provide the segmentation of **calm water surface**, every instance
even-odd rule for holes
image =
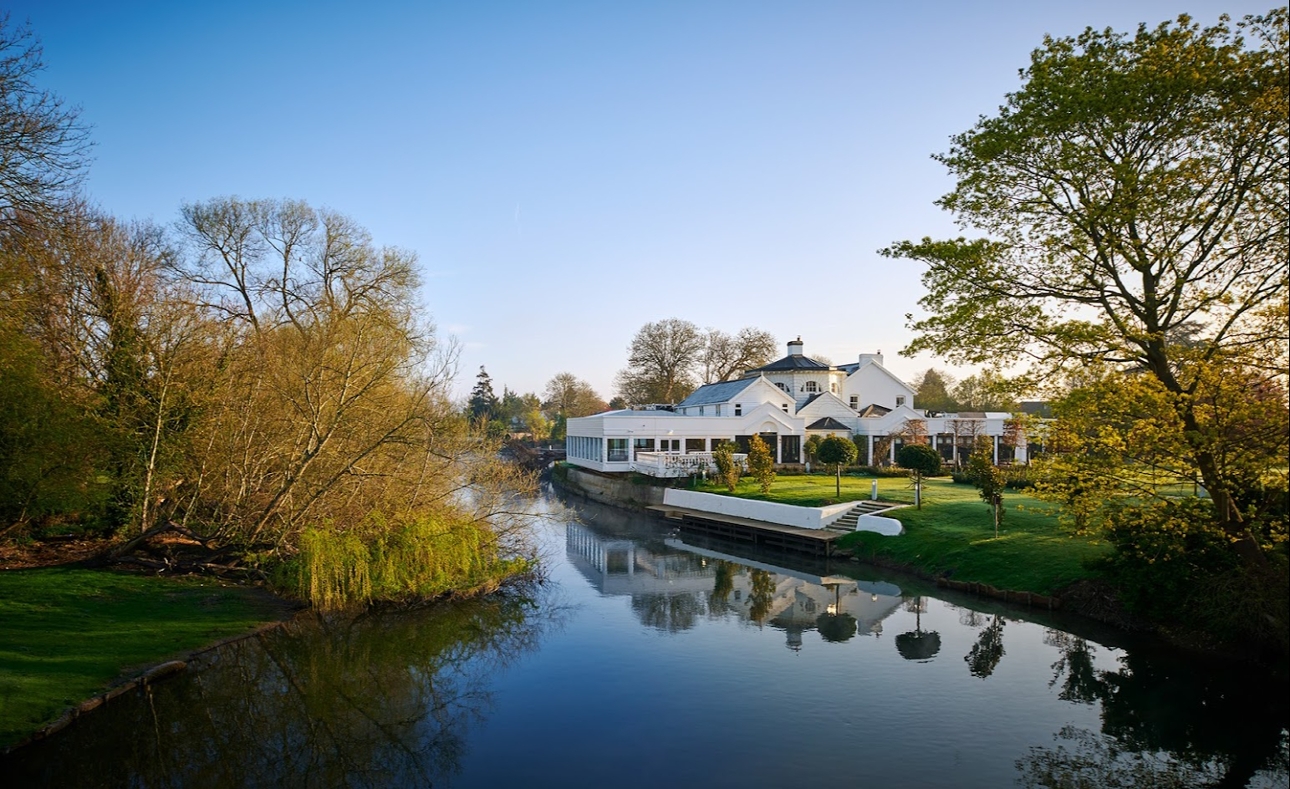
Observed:
[[[551,580],[531,594],[341,621],[306,620],[284,631],[208,653],[185,675],[120,699],[52,738],[0,762],[6,785],[186,787],[289,786],[787,787],[814,784],[867,787],[1166,786],[1285,787],[1288,780],[1287,685],[1247,669],[1198,662],[1084,623],[944,593],[849,564],[826,566],[744,554],[727,545],[682,543],[653,522],[587,506],[568,518],[555,503],[540,528]]]

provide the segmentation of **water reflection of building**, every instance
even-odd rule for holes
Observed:
[[[654,544],[601,534],[583,524],[571,523],[567,525],[566,544],[569,560],[601,594],[631,596],[631,607],[645,625],[674,633],[691,628],[704,618],[731,617],[784,630],[789,648],[801,649],[803,633],[817,629],[826,640],[845,640],[855,635],[882,635],[882,621],[901,606],[901,590],[893,584],[858,580],[838,575],[823,576],[690,545],[673,538]]]

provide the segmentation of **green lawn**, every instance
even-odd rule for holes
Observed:
[[[1003,589],[1051,594],[1072,582],[1094,575],[1083,566],[1085,561],[1105,554],[1110,548],[1086,538],[1072,536],[1058,525],[1054,506],[1017,492],[1005,492],[1006,515],[998,538],[994,537],[991,509],[980,500],[973,486],[953,483],[946,477],[925,480],[922,510],[905,507],[888,513],[903,523],[906,533],[890,538],[868,532],[857,532],[840,538],[839,546],[851,550],[859,559],[878,558],[905,565],[936,577],[948,572],[956,580],[982,582]],[[873,477],[842,477],[842,496],[837,498],[832,475],[778,476],[769,495],[763,496],[753,480],[742,480],[734,495],[806,506],[820,506],[826,503],[869,499]],[[914,497],[911,480],[900,478],[879,478],[879,500],[912,504]],[[708,486],[702,490],[726,494],[725,489]]]
[[[814,507],[830,504],[870,498],[872,477],[843,476],[841,482],[841,496],[836,496],[834,475],[785,475],[777,476],[770,494],[763,496],[756,481],[747,476],[741,479],[734,494],[729,494],[726,487],[712,483],[702,484],[695,489],[702,491],[759,500]],[[913,491],[909,489],[907,498],[900,498],[904,489],[909,487],[910,481],[904,478],[879,478],[879,498],[890,501],[913,501]]]
[[[16,741],[60,715],[64,709],[82,701],[143,667],[282,617],[287,608],[253,589],[220,587],[210,580],[189,578],[175,580],[82,569],[54,568],[0,572],[0,748]]]

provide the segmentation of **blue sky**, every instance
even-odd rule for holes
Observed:
[[[118,216],[171,223],[182,204],[224,195],[297,198],[344,212],[371,230],[377,242],[414,250],[423,269],[423,301],[441,329],[463,343],[458,390],[464,395],[482,363],[497,387],[539,392],[553,373],[568,371],[591,382],[607,399],[633,334],[645,323],[674,316],[732,332],[751,324],[839,363],[882,349],[889,368],[907,378],[938,361],[896,355],[911,337],[905,325],[921,294],[917,265],[884,260],[876,251],[898,239],[959,234],[949,217],[932,204],[953,185],[930,156],[1001,103],[1045,33],[1074,36],[1086,26],[1129,30],[1189,13],[1203,24],[1272,8],[1251,2],[823,2],[457,2],[11,2],[11,21],[29,21],[46,49],[42,83],[81,108],[96,145],[86,191],[102,208]]]

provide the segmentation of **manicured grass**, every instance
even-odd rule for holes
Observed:
[[[0,571],[0,747],[9,745],[60,715],[65,708],[83,701],[134,670],[253,628],[260,623],[282,618],[287,608],[255,590],[222,587],[206,579],[166,579],[70,568]]]
[[[734,494],[729,494],[725,486],[709,483],[696,487],[700,491],[773,502],[815,507],[855,500],[868,499],[870,495],[872,477],[843,476],[841,480],[841,497],[835,494],[835,479],[833,475],[812,474],[808,475],[778,475],[769,494],[763,495],[756,481],[749,477],[741,478]],[[906,478],[879,478],[879,495],[883,500],[902,501],[900,492],[911,484]],[[913,493],[911,488],[908,492],[908,501],[913,502]]]
[[[901,507],[886,514],[901,521],[905,528],[905,534],[888,538],[871,532],[858,532],[841,537],[838,544],[862,559],[875,558],[904,565],[936,577],[946,573],[956,580],[982,582],[999,588],[1050,595],[1071,583],[1094,575],[1084,567],[1084,561],[1104,555],[1110,547],[1083,537],[1072,536],[1058,525],[1055,506],[1020,493],[1005,492],[1006,515],[998,538],[994,537],[991,509],[980,500],[973,486],[952,483],[947,477],[925,480],[922,510]],[[820,506],[829,501],[849,501],[869,498],[873,477],[842,477],[842,497],[834,496],[834,477],[822,475],[778,477],[769,495],[764,497],[754,483],[743,480],[734,495],[806,506]],[[879,478],[879,500],[912,504],[914,496],[910,479]]]

